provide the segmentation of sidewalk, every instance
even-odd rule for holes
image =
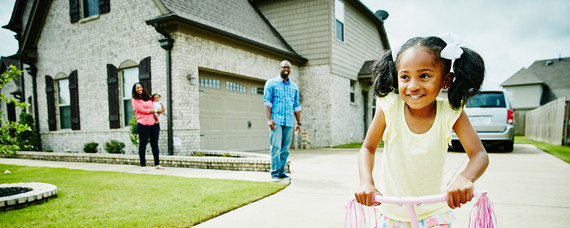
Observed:
[[[228,226],[239,227],[344,227],[345,206],[350,197],[350,188],[358,187],[357,158],[358,149],[312,149],[310,150],[293,150],[290,155],[292,180],[290,186],[276,194],[224,214],[196,226],[197,228],[222,227]],[[570,165],[529,145],[515,145],[514,153],[490,153],[490,165],[483,177],[476,183],[477,188],[489,190],[489,198],[493,201],[500,227],[570,227]],[[142,172],[139,167],[131,165],[119,165],[88,163],[77,163],[14,159],[0,159],[0,163],[5,164],[68,168],[75,169],[143,173],[154,175],[170,175],[188,177],[234,179],[256,181],[270,181],[269,174],[262,172],[232,171],[166,167],[165,170],[150,169],[146,172]],[[446,161],[445,176],[446,180],[451,180],[468,162],[466,154],[450,152]],[[457,219],[453,227],[467,227],[469,211],[474,203],[470,203],[455,211]],[[381,152],[376,157],[376,164],[380,164]]]

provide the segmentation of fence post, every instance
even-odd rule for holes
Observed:
[[[564,116],[564,134],[562,137],[562,145],[566,146],[570,145],[570,138],[568,137],[568,133],[570,133],[570,101],[566,101],[566,106]]]

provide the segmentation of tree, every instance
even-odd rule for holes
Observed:
[[[24,112],[21,112],[20,114],[18,123],[22,125],[26,125],[30,127],[31,130],[27,131],[23,131],[16,135],[17,144],[20,150],[27,151],[38,151],[40,147],[41,142],[40,141],[39,134],[35,125],[34,119],[32,114]]]
[[[16,132],[17,135],[25,131],[31,131],[31,129],[28,125],[10,121],[6,119],[4,119],[5,115],[4,111],[0,111],[0,119],[2,119],[2,123],[0,127],[0,154],[4,154],[10,156],[16,155],[16,151],[20,149],[16,143],[16,139],[13,134],[10,134],[10,132]],[[10,81],[15,79],[17,76],[22,75],[22,71],[17,69],[14,65],[10,65],[10,67],[6,71],[1,74],[0,79],[0,102],[8,104],[13,104],[23,110],[29,105],[25,102],[20,102],[14,98],[10,98],[1,92],[4,85],[7,85]]]

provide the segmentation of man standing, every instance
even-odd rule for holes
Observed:
[[[264,104],[270,130],[271,177],[274,182],[280,179],[290,179],[285,173],[285,168],[289,152],[288,150],[291,142],[293,129],[295,126],[295,133],[298,134],[301,128],[300,115],[301,107],[299,101],[299,91],[297,85],[288,78],[291,66],[290,61],[284,60],[279,64],[280,76],[271,79],[266,82],[264,89]],[[297,123],[295,124],[294,117]]]

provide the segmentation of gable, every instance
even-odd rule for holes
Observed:
[[[163,23],[169,21],[175,20],[192,25],[239,40],[292,57],[302,62],[307,61],[295,52],[290,46],[271,25],[259,11],[258,9],[246,0],[221,1],[203,0],[161,0],[164,5],[171,13],[147,21],[147,24],[156,23]]]
[[[501,84],[503,87],[532,84],[543,83],[548,87],[548,89],[558,98],[566,96],[570,100],[570,56],[565,58],[549,59],[536,61],[527,69],[523,69]]]

